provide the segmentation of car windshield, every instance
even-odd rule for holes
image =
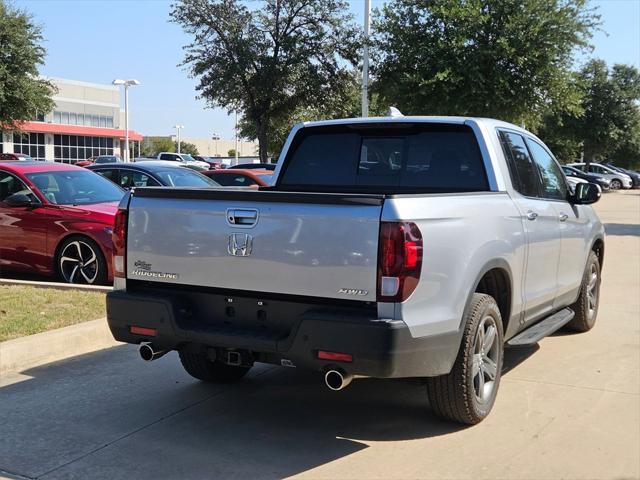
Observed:
[[[562,167],[565,171],[565,173],[576,174],[581,174],[584,173],[580,171],[575,168],[566,166]]]
[[[123,197],[124,191],[108,180],[88,170],[66,170],[60,171],[35,172],[26,175],[48,201],[54,204],[65,205],[85,205],[118,201]]]
[[[154,172],[156,176],[160,178],[164,184],[168,186],[185,187],[212,187],[219,186],[218,183],[203,175],[187,168],[173,168],[171,169],[158,170]]]
[[[191,155],[185,154],[181,154],[184,161],[197,161]]]

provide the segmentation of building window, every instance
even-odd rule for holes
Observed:
[[[14,153],[20,153],[31,156],[33,159],[45,160],[45,137],[44,133],[13,133],[13,139],[14,147],[13,149]]]
[[[80,160],[85,160],[91,157],[102,155],[113,155],[113,138],[84,136],[64,135],[54,135],[54,157],[55,161],[66,163],[75,163]]]
[[[70,112],[54,111],[53,118],[54,123],[62,124],[81,125],[88,126],[113,128],[114,124],[114,118],[111,116],[94,115],[77,113]],[[42,116],[42,121],[44,121],[44,116]]]

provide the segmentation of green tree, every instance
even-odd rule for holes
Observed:
[[[191,75],[199,80],[196,90],[209,106],[226,108],[229,112],[240,111],[245,121],[252,124],[259,143],[259,154],[262,161],[267,161],[269,140],[275,119],[285,118],[300,108],[312,108],[322,104],[323,99],[339,88],[350,74],[349,63],[354,64],[358,45],[357,31],[345,0],[266,0],[248,5],[238,0],[182,0],[172,6],[171,19],[193,37],[193,42],[185,47],[186,53],[184,64],[188,66]]]
[[[268,140],[268,153],[270,157],[277,158],[293,126],[298,123],[309,121],[359,117],[361,113],[361,86],[358,72],[352,71],[336,89],[328,94],[320,103],[314,106],[302,106],[285,115],[272,118],[271,131]],[[382,106],[378,94],[372,93],[369,100],[369,116],[378,116],[385,115],[389,108]],[[242,136],[248,138],[255,138],[256,134],[254,125],[243,118],[239,124]]]
[[[40,45],[43,40],[40,27],[34,23],[32,17],[24,11],[16,9],[4,1],[0,0],[0,129],[19,129],[21,122],[35,119],[38,113],[42,114],[50,112],[54,107],[52,96],[56,90],[52,83],[38,77],[38,67],[44,63],[45,49]]]
[[[182,141],[180,143],[180,152],[185,154],[194,155],[199,155],[197,148],[194,144],[188,142]],[[174,144],[175,150],[173,151],[178,151],[178,146],[176,141]]]
[[[579,113],[557,112],[547,117],[538,134],[562,161],[574,161],[582,155],[587,163],[598,161],[614,161],[617,165],[631,167],[640,163],[640,108],[638,104],[640,97],[640,72],[633,66],[616,64],[610,70],[603,60],[590,60],[574,77],[576,88],[580,93],[581,99]]]
[[[231,157],[235,157],[236,153],[236,150],[234,149],[229,149],[227,153],[228,156]]]
[[[584,93],[582,104],[585,113],[570,124],[570,128],[583,143],[585,160],[589,162],[607,159],[619,149],[633,149],[633,144],[638,142],[640,134],[640,111],[638,104],[640,97],[640,72],[634,67],[626,65],[614,65],[610,72],[603,60],[592,60],[581,70],[581,80]]]
[[[571,66],[576,50],[587,48],[590,37],[600,20],[593,10],[585,6],[587,0],[397,0],[387,4],[376,15],[373,43],[377,60],[374,71],[376,80],[373,86],[383,97],[406,113],[421,114],[489,116],[533,127],[552,109],[559,111],[574,111],[578,110],[579,96],[571,81]]]
[[[176,152],[175,144],[170,137],[144,137],[141,147],[141,154],[146,157],[155,157],[161,152]]]

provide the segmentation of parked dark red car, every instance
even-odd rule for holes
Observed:
[[[199,172],[202,174],[207,176],[223,186],[246,187],[250,187],[257,188],[261,186],[270,186],[274,171],[264,170],[260,170],[226,169],[227,170],[211,170]]]
[[[48,275],[57,275],[62,280],[70,283],[103,284],[112,282],[112,243],[111,236],[117,205],[125,192],[108,180],[84,168],[52,162],[9,162],[0,162],[0,269],[22,271]]]

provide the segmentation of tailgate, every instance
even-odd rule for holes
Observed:
[[[384,197],[380,195],[361,195],[262,191],[166,189],[137,189],[130,201],[127,240],[127,278],[138,280],[257,292],[265,292],[329,298],[371,301],[376,300],[377,254],[380,216]]]

